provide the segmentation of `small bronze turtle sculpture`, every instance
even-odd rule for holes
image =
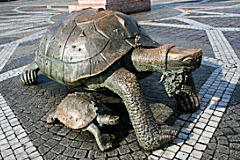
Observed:
[[[100,126],[104,124],[107,125],[115,125],[119,122],[119,118],[118,116],[114,116],[107,114],[101,114],[98,112],[100,105],[93,101],[89,101],[81,97],[81,94],[76,93],[70,94],[64,99],[61,102],[58,106],[56,110],[50,114],[49,115],[47,119],[47,123],[53,123],[57,119],[62,123],[68,127],[74,129],[81,129],[86,130],[92,133],[94,136],[98,145],[100,150],[103,151],[112,148],[112,143],[108,142],[105,142],[102,137],[101,133],[98,127],[93,121],[95,120]],[[104,108],[107,106],[103,107]]]
[[[155,150],[176,137],[176,131],[170,127],[157,124],[150,108],[145,99],[139,83],[139,80],[149,75],[154,72],[163,72],[162,79],[166,90],[169,95],[174,95],[177,101],[178,108],[186,112],[192,112],[198,109],[200,105],[200,99],[196,92],[192,75],[192,71],[199,67],[201,63],[202,52],[201,49],[186,49],[169,44],[161,45],[150,38],[134,19],[129,16],[119,12],[109,10],[88,8],[80,11],[74,12],[61,21],[54,24],[48,31],[41,41],[38,49],[35,54],[35,61],[21,76],[21,80],[28,85],[37,83],[37,73],[40,69],[43,74],[60,83],[71,86],[81,86],[85,89],[90,90],[97,90],[100,88],[105,88],[110,90],[119,95],[126,107],[140,146],[146,150]]]

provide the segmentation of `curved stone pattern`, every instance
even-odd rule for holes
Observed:
[[[163,90],[158,83],[159,74],[153,74],[141,82],[146,95],[147,100],[152,103],[151,108],[158,122],[166,121],[169,125],[173,125],[179,132],[178,137],[173,143],[150,153],[143,150],[139,147],[135,136],[128,125],[118,126],[109,132],[116,135],[117,145],[112,151],[101,153],[97,148],[93,138],[88,133],[65,128],[61,124],[51,125],[46,125],[46,116],[68,93],[73,91],[73,88],[67,88],[40,76],[40,86],[23,87],[16,76],[23,71],[27,63],[18,63],[24,56],[23,52],[37,48],[35,41],[39,42],[48,25],[53,24],[59,14],[67,11],[64,2],[60,1],[56,4],[48,2],[28,2],[21,1],[10,2],[16,6],[1,2],[0,11],[0,115],[0,159],[63,159],[72,158],[81,159],[85,158],[94,159],[197,159],[225,158],[237,159],[238,148],[239,136],[239,124],[232,123],[234,133],[224,127],[219,130],[218,125],[222,121],[220,125],[227,126],[225,123],[225,110],[235,112],[234,106],[228,107],[233,92],[239,82],[239,60],[238,49],[231,39],[239,33],[240,6],[238,2],[229,1],[213,2],[205,0],[195,3],[175,4],[174,6],[167,4],[167,9],[163,6],[160,10],[156,9],[148,15],[141,15],[139,25],[161,43],[173,43],[186,47],[203,48],[204,57],[200,69],[195,72],[197,90],[202,100],[200,110],[192,114],[177,114],[173,108],[174,102],[166,96]],[[8,42],[3,39],[7,37],[12,37]],[[230,119],[239,116],[236,112]],[[57,58],[61,59],[61,55],[53,55]],[[123,117],[122,125],[128,117]],[[171,15],[170,10],[178,15]],[[53,43],[50,35],[48,40]],[[228,25],[229,17],[232,23]],[[48,57],[53,56],[50,51]],[[78,34],[81,30],[75,30]],[[111,43],[119,43],[118,40]],[[223,136],[225,132],[229,136]],[[110,139],[114,136],[106,136]],[[229,142],[229,148],[225,144]],[[55,62],[52,66],[57,67]],[[51,33],[51,35],[58,35],[55,33]],[[153,4],[158,3],[153,0]],[[110,51],[110,47],[105,50]],[[222,20],[218,23],[213,22]],[[214,146],[217,142],[218,147]],[[57,70],[54,74],[58,74]]]

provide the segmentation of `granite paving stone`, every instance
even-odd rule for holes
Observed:
[[[57,154],[59,154],[63,152],[66,148],[66,147],[60,144],[55,146],[51,149],[52,151],[53,152]],[[44,148],[44,147],[43,146],[43,148]],[[50,149],[50,148],[49,147],[49,149]]]
[[[77,150],[74,156],[75,158],[79,158],[80,159],[86,157],[87,153],[87,151],[85,150]]]
[[[186,144],[193,146],[196,144],[197,140],[193,139],[190,138],[190,139],[186,141]]]
[[[175,153],[170,151],[165,151],[162,156],[162,157],[167,158],[173,159],[175,155]]]
[[[15,159],[15,156],[12,154],[4,158],[6,160],[11,160]]]
[[[192,151],[193,147],[186,144],[184,144],[181,148],[180,150],[184,152],[189,153]]]
[[[189,156],[189,154],[181,151],[179,151],[176,156],[176,158],[183,160],[188,158],[187,157]]]
[[[190,155],[190,156],[200,159],[202,156],[203,152],[197,151],[198,150],[193,150],[191,154]]]
[[[42,145],[38,147],[38,151],[39,151],[41,155],[43,155],[48,152],[51,148],[47,147],[43,145]],[[54,149],[55,148],[51,149],[54,150]]]
[[[196,143],[194,147],[194,149],[201,151],[204,151],[206,148],[208,146],[200,143]]]

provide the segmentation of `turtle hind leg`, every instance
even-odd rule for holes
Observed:
[[[57,118],[57,114],[55,110],[54,112],[50,113],[47,118],[47,123],[54,123],[55,122]]]
[[[39,67],[38,66],[35,62],[33,63],[26,69],[24,71],[20,76],[21,81],[26,85],[32,85],[37,83],[37,74],[39,70]]]
[[[154,117],[150,108],[145,99],[143,94],[138,80],[135,75],[124,68],[120,68],[111,75],[105,82],[105,86],[116,93],[122,98],[124,103],[126,107],[131,121],[137,137],[140,146],[146,150],[152,150],[157,149],[172,140],[176,138],[176,131],[170,127],[168,128],[158,127]]]
[[[93,123],[92,123],[85,129],[87,130],[93,134],[97,143],[98,146],[101,151],[104,151],[109,149],[112,148],[112,143],[108,142],[105,142],[102,137],[101,133],[98,127]]]
[[[115,125],[119,123],[119,116],[113,115],[98,115],[97,120],[97,121],[100,125],[104,124],[109,125]]]

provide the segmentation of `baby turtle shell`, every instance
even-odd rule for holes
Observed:
[[[143,47],[156,47],[158,44],[151,39],[139,26],[135,20],[128,16],[119,12],[104,10],[100,10],[88,8],[70,14],[66,19],[53,25],[42,39],[40,43],[39,49],[36,53],[36,62],[42,72],[51,78],[61,83],[74,85],[78,80],[94,76],[104,71],[124,55],[130,52],[133,48],[141,45]]]
[[[76,98],[76,94],[70,94],[63,100],[62,100],[56,110],[57,117],[61,123],[62,123],[68,127],[74,129],[79,129],[83,128],[87,126],[95,119],[97,115],[96,113],[96,109],[93,103],[86,100],[85,99],[78,96],[78,98]]]

